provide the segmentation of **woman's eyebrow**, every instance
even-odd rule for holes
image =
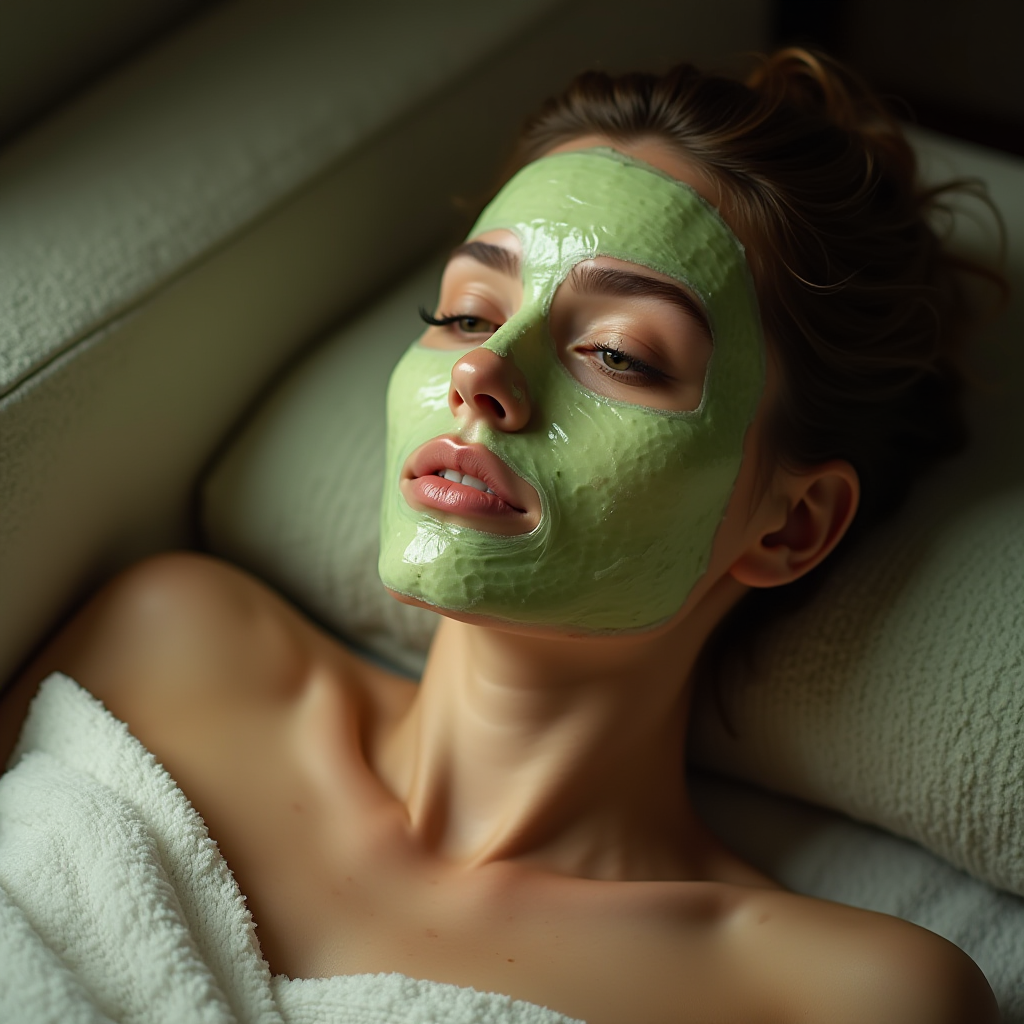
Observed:
[[[579,294],[589,294],[655,298],[674,304],[698,322],[711,337],[710,325],[707,314],[700,302],[680,286],[626,270],[576,265],[570,276],[570,285]]]
[[[471,241],[462,244],[452,251],[450,259],[458,257],[468,257],[490,268],[518,279],[520,275],[520,261],[518,255],[505,247],[478,241]]]

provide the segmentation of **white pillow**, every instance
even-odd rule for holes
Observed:
[[[697,704],[690,739],[694,761],[715,771],[838,810],[916,840],[969,873],[1024,895],[1024,590],[1024,483],[951,509],[966,493],[963,465],[929,482],[897,521],[882,530],[835,570],[815,599],[764,637],[759,646],[757,677],[737,681],[735,699],[726,699],[735,733],[730,735],[711,696]]]
[[[1005,889],[1024,894],[1024,530],[1024,418],[1010,388],[975,405],[979,438],[970,452],[921,486],[907,507],[834,574],[813,604],[776,629],[766,647],[759,677],[738,688],[733,714],[740,738],[731,737],[708,702],[697,705],[692,743],[696,761],[724,773],[828,806],[917,840],[958,866]],[[362,317],[335,334],[282,381],[213,470],[203,490],[203,521],[209,548],[269,581],[333,631],[415,674],[419,670],[436,621],[434,614],[397,603],[385,594],[377,576],[378,517],[384,449],[384,393],[390,368],[420,331],[415,308],[433,303],[440,268],[434,265],[413,278]],[[1004,157],[979,157],[983,170],[1005,175],[1000,197],[1024,195],[1024,167]],[[1022,372],[1018,304],[1002,325],[1009,358],[1000,373]],[[964,148],[926,141],[934,163],[953,153],[964,166]],[[1013,223],[1024,227],[1024,208],[1018,198]]]

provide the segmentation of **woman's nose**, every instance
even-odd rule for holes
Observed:
[[[531,412],[526,380],[510,354],[502,356],[487,348],[479,347],[468,352],[458,360],[452,371],[449,393],[449,407],[456,417],[482,420],[494,429],[510,432],[518,431],[527,425]]]

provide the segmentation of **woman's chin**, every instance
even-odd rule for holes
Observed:
[[[540,636],[585,636],[592,635],[581,629],[571,630],[566,627],[532,623],[522,623],[496,616],[473,613],[441,606],[395,590],[385,585],[385,590],[390,596],[404,604],[434,612],[446,618],[470,625]]]
[[[582,626],[553,623],[526,623],[491,615],[478,614],[444,607],[390,588],[385,583],[384,588],[390,596],[404,604],[425,609],[448,619],[466,624],[529,637],[549,639],[641,639],[648,635],[655,635],[663,631],[667,624],[659,623],[647,629],[614,631],[593,631]]]

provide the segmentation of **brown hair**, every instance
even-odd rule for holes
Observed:
[[[716,179],[753,240],[748,252],[768,341],[781,369],[780,397],[766,431],[762,466],[779,461],[799,469],[840,458],[851,462],[861,479],[861,503],[844,547],[897,507],[915,479],[938,459],[955,451],[965,439],[955,352],[969,318],[960,271],[968,270],[1001,284],[999,273],[946,252],[932,220],[950,191],[972,191],[987,203],[981,184],[963,181],[928,187],[918,181],[915,153],[892,115],[853,74],[829,58],[800,49],[786,49],[762,60],[745,82],[703,73],[685,63],[663,75],[586,73],[546,104],[525,128],[515,162],[520,167],[560,143],[594,133],[621,142],[645,137],[667,140]],[[732,617],[730,632],[764,618],[764,605],[780,610],[805,597],[820,571],[775,595],[754,591]]]

